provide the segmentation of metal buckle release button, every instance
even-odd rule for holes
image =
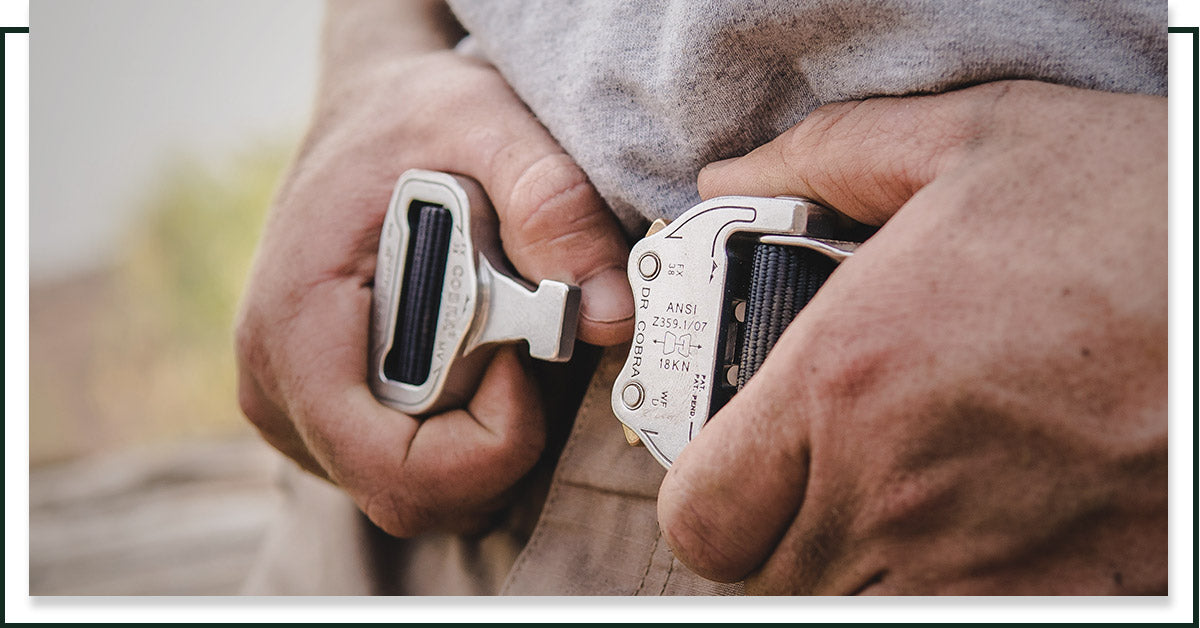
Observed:
[[[638,270],[642,277],[647,281],[652,280],[657,276],[661,268],[661,262],[658,256],[653,252],[647,252],[640,257],[638,261]]]
[[[636,382],[631,382],[623,388],[621,399],[624,406],[631,410],[635,410],[640,407],[644,399],[644,391],[641,385]]]

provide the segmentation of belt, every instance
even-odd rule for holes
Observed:
[[[869,235],[866,227],[810,200],[791,197],[764,198],[731,196],[703,201],[669,224],[656,220],[647,236],[632,248],[627,271],[635,299],[635,330],[629,353],[611,393],[611,404],[630,444],[642,444],[666,468],[707,422],[757,371],[787,326],[841,262]],[[569,361],[573,350],[579,306],[579,288],[547,280],[534,287],[513,274],[500,250],[495,216],[479,184],[463,176],[412,169],[399,178],[381,232],[371,315],[370,386],[383,403],[415,416],[459,406],[471,396],[496,344],[526,340],[531,357],[551,361]]]
[[[659,220],[632,250],[627,273],[635,296],[635,333],[628,357],[614,384],[610,402],[630,444],[642,444],[666,468],[712,416],[739,391],[760,367],[786,327],[814,295],[840,262],[851,255],[870,229],[810,200],[795,198],[721,197],[700,203],[669,224]]]
[[[496,345],[527,341],[531,357],[552,362],[568,362],[573,352],[580,299],[580,288],[545,279],[535,287],[521,279],[510,268],[500,248],[496,216],[480,185],[468,177],[423,170],[408,170],[397,181],[382,228],[373,289],[370,329],[369,383],[373,394],[383,403],[411,415],[425,415],[460,406],[472,395]]]

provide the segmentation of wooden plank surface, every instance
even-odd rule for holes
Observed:
[[[281,499],[274,481],[283,459],[258,439],[252,438],[127,451],[30,470],[30,595],[236,595]]]

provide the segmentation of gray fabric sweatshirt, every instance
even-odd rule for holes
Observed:
[[[469,45],[492,62],[561,145],[578,162],[631,234],[643,229],[647,219],[676,216],[699,200],[694,181],[700,168],[711,161],[741,155],[770,140],[825,103],[876,96],[933,93],[1001,79],[1033,79],[1104,90],[1167,95],[1167,2],[1159,0],[1092,1],[1072,0],[740,0],[704,2],[695,0],[627,1],[603,0],[450,0],[454,12],[471,35]]]

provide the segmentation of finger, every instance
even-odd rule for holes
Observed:
[[[503,248],[517,270],[533,283],[547,278],[573,283],[582,287],[579,338],[594,344],[609,345],[624,342],[632,336],[633,299],[626,275],[628,247],[619,224],[579,166],[569,157],[493,69],[481,65],[473,90],[494,95],[488,99],[471,98],[448,114],[438,112],[438,124],[457,126],[451,130],[443,128],[438,133],[451,135],[454,141],[440,142],[425,155],[431,166],[471,175],[482,183],[498,214]],[[473,122],[484,118],[493,122],[482,126]]]
[[[305,470],[319,477],[329,479],[322,466],[309,454],[307,447],[290,420],[280,407],[270,400],[257,380],[239,357],[238,396],[239,404],[244,414],[257,429],[267,443],[297,463]]]
[[[703,577],[728,582],[739,580],[764,561],[786,530],[803,501],[808,472],[808,437],[800,409],[782,402],[797,397],[794,390],[777,390],[782,387],[794,387],[798,384],[785,368],[785,361],[771,355],[748,385],[712,418],[675,461],[660,488],[658,510],[660,525],[668,542],[680,560]]]
[[[545,441],[545,424],[536,385],[514,346],[506,346],[498,350],[467,407],[424,420],[414,439],[406,465],[406,473],[418,484],[446,483],[450,486],[441,487],[443,510],[454,513],[456,504],[472,504],[462,514],[469,515],[474,511],[491,512],[502,503],[505,494],[533,465],[541,454]]]
[[[678,559],[701,575],[719,581],[743,580],[777,554],[779,543],[803,520],[802,535],[788,578],[801,592],[814,589],[844,550],[841,538],[845,518],[851,514],[852,474],[829,465],[843,463],[844,446],[829,434],[840,434],[844,425],[837,419],[854,411],[847,401],[863,389],[881,388],[879,378],[889,370],[877,364],[889,335],[874,331],[884,313],[863,305],[861,296],[910,290],[890,285],[887,275],[863,269],[861,255],[846,260],[785,331],[753,377],[703,428],[676,459],[659,490],[658,515],[663,532]],[[863,246],[877,253],[888,244],[885,238]],[[902,220],[880,232],[905,227]],[[901,259],[915,259],[907,252]]]
[[[835,208],[863,223],[881,225],[918,191],[940,173],[957,166],[965,152],[978,143],[985,129],[992,129],[997,102],[1005,96],[1011,84],[979,86],[934,97],[884,98],[829,104],[816,110],[800,123],[747,155],[710,164],[699,173],[698,188],[703,199],[732,194],[763,196],[793,195],[811,198]]]
[[[544,437],[538,398],[528,392],[534,387],[510,349],[499,351],[468,408],[419,420],[380,405],[366,386],[366,334],[360,329],[336,323],[347,320],[366,320],[371,292],[355,279],[328,280],[311,288],[308,298],[321,300],[327,307],[311,309],[292,320],[288,334],[306,338],[309,342],[289,344],[280,363],[290,366],[280,379],[281,397],[290,400],[285,412],[292,417],[309,451],[336,484],[341,485],[373,522],[395,536],[410,536],[441,524],[454,515],[492,506],[494,495],[516,482],[536,462]]]
[[[270,445],[296,462],[304,469],[320,477],[328,479],[327,475],[320,465],[309,453],[305,444],[288,416],[262,385],[255,373],[268,371],[267,358],[268,353],[262,346],[262,339],[266,337],[251,310],[247,309],[240,312],[236,326],[235,345],[238,379],[237,393],[239,406],[243,413]]]
[[[581,296],[579,338],[596,345],[614,345],[632,338],[634,303],[626,272],[628,248],[615,218],[581,170],[570,157],[548,145],[520,147],[524,154],[514,158],[515,167],[497,174],[492,183],[495,197],[501,199],[497,206],[505,249],[519,271],[535,280],[555,279],[580,285]],[[543,139],[553,141],[547,134]]]
[[[660,524],[677,557],[700,574],[716,580],[739,580],[767,559],[795,517],[805,497],[809,458],[806,414],[793,400],[807,396],[788,389],[805,385],[794,374],[806,371],[804,355],[789,355],[782,339],[753,380],[711,421],[677,459],[661,487],[659,503]],[[773,141],[743,157],[712,164],[701,172],[697,183],[702,197],[738,194],[761,196],[797,195],[813,198],[866,223],[881,224],[946,166],[964,130],[972,128],[964,102],[946,103],[924,99],[878,99],[824,107]],[[950,119],[943,132],[931,136],[923,127],[934,115]],[[789,328],[790,335],[804,332]]]

